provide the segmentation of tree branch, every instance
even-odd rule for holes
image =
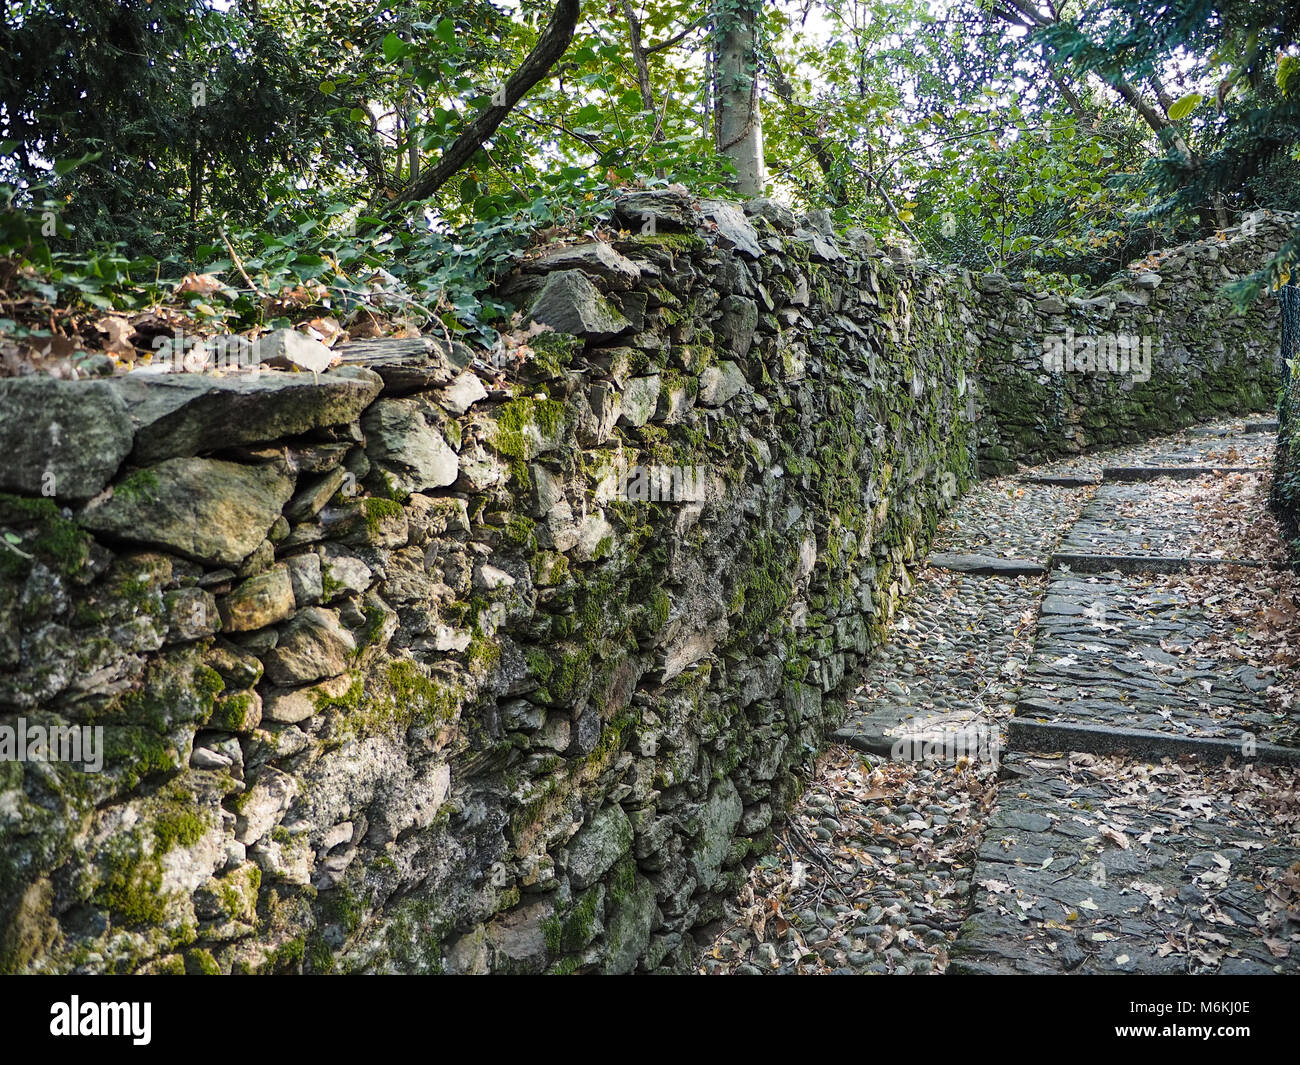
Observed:
[[[701,25],[703,21],[703,16],[690,24],[678,34],[658,44],[646,46],[644,50],[647,56],[669,48],[678,43]]]
[[[847,198],[842,175],[837,167],[831,146],[808,120],[805,107],[796,101],[793,87],[786,76],[774,49],[767,48],[763,57],[764,65],[769,75],[772,87],[777,96],[789,109],[804,138],[808,141],[812,154],[826,181],[826,188],[835,207],[845,203]]]
[[[428,170],[401,192],[395,202],[402,203],[427,199],[469,162],[501,124],[521,98],[536,84],[545,78],[555,64],[567,50],[573,38],[582,0],[558,0],[545,30],[532,50],[489,103],[442,155],[435,166]]]

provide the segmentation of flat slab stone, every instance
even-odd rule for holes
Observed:
[[[670,231],[691,232],[695,228],[697,216],[687,195],[668,189],[631,190],[619,195],[614,206],[615,220],[631,231],[637,233],[646,232],[647,223],[654,227],[648,232]]]
[[[1239,466],[1223,466],[1188,465],[1184,466],[1151,466],[1103,467],[1103,480],[1124,482],[1147,481],[1163,478],[1194,478],[1211,474],[1229,474],[1233,473],[1258,474],[1262,472],[1259,467]]]
[[[1044,566],[1031,560],[1016,559],[977,554],[962,554],[942,552],[928,555],[927,562],[932,566],[953,571],[981,575],[1018,576],[1035,576],[1044,574],[1047,570]]]
[[[1100,476],[1103,466],[1120,468],[1141,467],[1246,467],[1265,473],[1271,466],[1276,434],[1266,428],[1247,433],[1244,422],[1231,420],[1211,424],[1191,427],[1172,437],[1160,438],[1101,452],[1081,454],[1022,471],[1022,475],[1052,474]]]
[[[1289,940],[1300,928],[1283,903],[1289,867],[1300,858],[1300,836],[1294,826],[1273,825],[1249,802],[1268,793],[1252,791],[1251,769],[1229,771],[1080,756],[1049,758],[1010,754],[1004,764],[1005,783],[987,825],[974,870],[973,911],[957,934],[949,974],[1271,974],[1300,972],[1300,953]],[[1286,787],[1285,778],[1262,783]]]
[[[132,462],[143,465],[169,458],[186,457],[243,445],[275,441],[323,426],[346,423],[356,418],[381,391],[380,377],[355,369],[318,374],[270,371],[218,377],[197,374],[127,375],[106,381],[122,399],[135,429]]]
[[[1177,585],[1164,586],[1145,577],[1090,577],[1057,571],[1041,604],[1035,647],[1017,699],[1016,720],[1026,718],[1058,725],[1081,725],[1113,730],[1134,729],[1178,738],[1226,740],[1239,746],[1248,733],[1260,745],[1300,746],[1300,720],[1271,708],[1266,689],[1285,678],[1260,672],[1230,656],[1227,646],[1215,641],[1223,619],[1208,617]]]
[[[575,268],[605,281],[613,288],[627,288],[635,285],[640,278],[640,270],[636,265],[603,241],[593,241],[585,243],[543,250],[538,258],[525,264],[525,268],[531,272],[539,272]]]
[[[398,395],[447,384],[469,365],[474,356],[471,348],[459,342],[448,342],[429,337],[411,338],[379,338],[349,341],[332,349],[345,366],[363,367],[378,373],[382,380],[384,394]]]
[[[712,224],[724,249],[734,249],[753,258],[759,258],[762,253],[757,233],[739,206],[730,202],[717,200],[703,200],[700,205],[702,217]]]

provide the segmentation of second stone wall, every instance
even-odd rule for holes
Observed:
[[[1199,421],[1276,408],[1281,366],[1278,300],[1268,293],[1239,313],[1223,290],[1226,283],[1257,270],[1284,241],[1295,224],[1295,216],[1260,212],[1243,223],[1205,240],[1161,252],[1123,272],[1086,297],[1037,292],[994,273],[974,279],[972,339],[978,351],[980,473],[999,473],[1064,455],[1143,440]],[[1124,367],[1125,349],[1136,346],[1145,364],[1140,372]],[[1064,354],[1062,370],[1046,368],[1044,356],[1053,352]]]

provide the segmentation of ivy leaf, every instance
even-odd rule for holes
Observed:
[[[1174,121],[1179,121],[1187,117],[1204,99],[1203,94],[1192,92],[1181,97],[1170,106],[1168,113],[1169,118]]]
[[[386,35],[382,43],[382,49],[386,60],[391,63],[403,58],[409,54],[412,47],[395,33],[391,32]]]

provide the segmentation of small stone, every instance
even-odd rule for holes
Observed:
[[[288,565],[278,565],[268,571],[244,581],[218,603],[224,628],[228,631],[248,631],[262,628],[291,616],[295,608],[295,598]]]
[[[211,646],[205,658],[206,664],[220,675],[228,690],[238,690],[252,688],[261,680],[263,673],[262,663],[253,655],[245,653],[230,643],[223,640]]]
[[[202,769],[227,769],[234,763],[231,757],[207,747],[195,747],[191,756],[190,764],[193,768]]]
[[[271,680],[282,686],[296,686],[343,673],[356,651],[356,643],[351,634],[341,626],[336,612],[319,607],[308,607],[298,613],[285,629],[278,644],[266,656],[266,673]]]
[[[633,837],[632,825],[620,806],[615,805],[604,808],[591,818],[569,846],[569,874],[574,888],[580,890],[587,888],[605,874],[631,846]]]
[[[614,537],[614,527],[600,513],[590,514],[577,528],[576,555],[580,561],[593,561],[605,554]],[[558,506],[552,516],[559,510]]]
[[[289,574],[296,606],[300,608],[319,602],[323,595],[323,578],[320,557],[312,551],[303,554],[292,556],[285,561]]]
[[[758,321],[758,308],[754,300],[741,296],[733,295],[724,298],[721,304],[722,314],[717,324],[717,335],[726,352],[737,357],[746,356],[752,344]]]
[[[215,598],[206,590],[199,588],[182,588],[165,593],[163,599],[167,617],[169,642],[186,642],[210,636],[218,630],[219,615]]]
[[[271,767],[263,767],[254,779],[250,779],[250,786],[241,798],[236,824],[236,839],[246,846],[254,844],[269,832],[280,820],[288,809],[297,791],[297,780]]]
[[[546,467],[535,463],[530,468],[534,499],[533,515],[538,518],[545,518],[555,506],[564,500],[564,485],[562,479]]]
[[[703,200],[700,205],[702,217],[713,223],[713,230],[719,239],[720,246],[725,250],[734,250],[756,259],[762,255],[762,250],[758,242],[758,234],[746,218],[744,212],[734,203],[718,200]]]
[[[311,519],[321,510],[346,482],[348,475],[347,471],[340,467],[336,468],[308,482],[295,495],[286,508],[285,515],[290,522],[297,523]]]
[[[324,601],[330,602],[344,595],[364,593],[369,589],[373,574],[369,566],[361,559],[344,549],[333,544],[325,544],[321,564]]]
[[[270,366],[303,370],[321,374],[335,362],[336,356],[323,344],[296,330],[286,328],[273,331],[255,341],[257,360]]]
[[[620,424],[636,427],[644,426],[655,413],[661,386],[661,377],[657,375],[629,379],[622,393],[622,408],[619,420]]]
[[[262,720],[281,724],[296,724],[315,715],[324,703],[340,701],[347,695],[355,681],[355,676],[349,672],[308,687],[289,690],[272,690],[263,699]]]
[[[700,376],[698,401],[701,405],[711,407],[721,407],[748,387],[744,374],[734,362],[724,361],[718,365],[706,368]]]
[[[510,587],[515,584],[515,579],[508,573],[496,567],[486,564],[481,564],[475,568],[473,579],[474,587],[483,590],[496,590]]]
[[[465,413],[473,404],[486,397],[488,393],[478,375],[467,369],[460,374],[448,385],[436,393],[438,403],[451,414],[459,416]]]

